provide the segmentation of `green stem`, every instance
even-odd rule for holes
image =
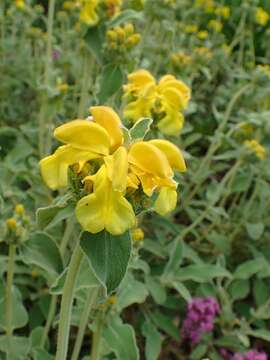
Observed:
[[[71,360],[76,360],[78,359],[83,340],[85,332],[88,322],[91,310],[96,300],[98,293],[98,287],[94,288],[89,288],[88,293],[87,299],[85,303],[84,308],[81,315],[79,327],[74,347],[72,355]]]
[[[40,346],[42,349],[44,346],[55,315],[57,304],[57,300],[58,296],[57,295],[53,295],[50,303],[49,310],[46,322],[41,339]],[[60,253],[63,258],[67,247],[67,246],[69,239],[73,231],[74,227],[74,222],[71,220],[67,222],[63,238],[60,245]]]
[[[47,38],[46,55],[45,59],[44,80],[45,92],[41,98],[41,104],[39,116],[39,153],[41,157],[45,154],[45,147],[46,141],[45,137],[46,133],[45,128],[46,130],[46,124],[48,124],[49,119],[46,119],[47,110],[48,104],[48,96],[47,94],[50,83],[50,78],[52,58],[52,42],[53,28],[53,24],[55,5],[55,0],[50,0],[49,3],[48,13],[47,28]]]
[[[104,312],[100,313],[99,317],[97,321],[97,328],[93,335],[93,338],[92,347],[90,359],[93,360],[99,360],[100,350],[101,337],[104,324]]]
[[[46,54],[45,69],[44,78],[45,86],[49,86],[50,76],[50,71],[52,60],[52,43],[53,27],[53,23],[55,7],[55,0],[50,0],[49,3],[48,13],[47,32],[47,41]]]
[[[55,315],[57,304],[57,295],[53,295],[51,299],[48,313],[46,322],[42,335],[40,343],[40,347],[43,348],[44,348],[47,337],[52,323]]]
[[[92,59],[88,56],[90,55],[86,53],[84,55],[83,63],[84,61],[83,69],[82,82],[82,86],[80,98],[78,113],[78,117],[80,118],[84,117],[85,112],[86,110],[88,95],[88,91],[90,84],[92,63]]]
[[[71,259],[68,269],[63,291],[60,313],[59,327],[57,343],[57,350],[55,360],[66,360],[67,356],[69,336],[73,301],[75,290],[76,281],[83,255],[78,242],[73,253]]]
[[[6,322],[6,330],[8,350],[8,354],[12,353],[11,352],[11,343],[13,330],[12,325],[12,320],[13,316],[12,311],[12,290],[14,274],[15,257],[16,251],[16,247],[15,245],[10,243],[9,245],[8,262],[7,271],[6,292],[5,302]]]

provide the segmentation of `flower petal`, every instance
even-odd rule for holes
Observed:
[[[122,123],[119,117],[115,111],[111,108],[106,106],[94,106],[89,108],[93,116],[95,122],[104,128],[110,136],[111,146],[114,149],[122,145],[123,141],[123,134],[121,128]]]
[[[108,176],[112,183],[113,190],[123,192],[125,192],[127,184],[128,162],[127,157],[127,153],[126,149],[122,146],[115,151],[113,155],[105,157],[104,160],[105,164],[107,168]]]
[[[170,165],[173,169],[176,169],[182,172],[186,171],[186,166],[184,158],[179,148],[175,145],[169,141],[165,140],[163,140],[155,139],[148,142],[159,148],[163,153],[164,153],[168,160]]]
[[[131,147],[129,151],[128,157],[129,163],[133,164],[146,173],[152,174],[161,178],[172,177],[173,173],[169,163],[165,155],[155,146],[149,142],[139,141],[141,142],[134,143]]]
[[[99,157],[98,154],[86,151],[81,151],[72,147],[71,145],[65,145],[58,148],[53,155],[46,157],[40,161],[40,165],[41,173],[43,179],[47,186],[54,190],[67,186],[68,180],[68,167],[73,164],[78,163],[82,164],[88,161]]]
[[[159,214],[163,216],[175,209],[177,202],[177,194],[176,190],[168,187],[162,187],[156,200],[154,206],[154,210]]]
[[[99,154],[106,155],[109,153],[110,143],[110,138],[108,132],[101,126],[91,121],[87,120],[79,120],[79,119],[67,123],[60,126],[55,129],[54,135],[58,140],[71,145],[75,148],[88,151],[95,152]]]
[[[154,77],[147,70],[141,69],[140,69],[128,75],[128,84],[124,86],[124,91],[128,93],[132,92],[136,92],[141,90],[146,86],[152,84],[150,85],[155,85],[156,83]]]
[[[76,210],[76,215],[79,222],[85,230],[94,233],[100,232],[104,229],[114,235],[118,235],[123,233],[132,227],[136,225],[136,218],[131,205],[124,197],[122,193],[112,189],[112,184],[108,177],[106,166],[104,164],[99,170],[94,179],[94,189],[93,193],[84,197],[77,203]]]
[[[168,110],[166,116],[159,121],[157,126],[162,133],[166,135],[174,135],[174,136],[178,134],[182,128],[184,123],[184,118],[183,114],[178,112],[179,111],[172,110]]]

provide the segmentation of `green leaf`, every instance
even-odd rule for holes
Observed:
[[[34,360],[54,360],[55,358],[54,356],[48,353],[44,349],[38,348],[34,349],[33,350]]]
[[[154,121],[150,118],[142,118],[138,120],[129,131],[132,141],[136,141],[143,140],[145,136],[150,130],[151,125],[153,122]]]
[[[119,15],[109,22],[109,27],[114,27],[119,25],[128,21],[135,20],[143,20],[143,14],[131,9],[129,9],[121,12]]]
[[[264,224],[262,223],[247,223],[246,225],[246,229],[249,235],[253,240],[257,240],[260,239],[264,232]]]
[[[256,330],[249,330],[247,333],[247,334],[256,338],[262,339],[268,342],[270,342],[270,331],[265,329],[260,329]]]
[[[129,232],[123,233],[125,234],[115,236],[105,231],[103,231],[96,234],[85,232],[82,234],[80,242],[81,246],[91,265],[98,279],[104,286],[108,293],[110,293],[118,287],[125,275],[129,261],[131,252],[131,241]]]
[[[199,264],[197,265],[192,265],[184,267],[178,270],[175,274],[176,279],[181,282],[181,281],[192,280],[196,282],[208,282],[208,281],[217,277],[224,278],[229,278],[232,276],[231,275],[227,270],[222,267],[217,265],[203,264]]]
[[[134,277],[131,272],[128,272],[120,286],[117,297],[117,303],[116,305],[119,312],[123,309],[135,303],[142,303],[145,301],[148,294],[148,291],[145,285],[141,282],[137,281]]]
[[[230,285],[228,290],[231,296],[233,302],[237,300],[241,300],[246,298],[249,293],[250,289],[249,282],[248,280],[234,280]]]
[[[14,351],[14,353],[9,354],[8,359],[11,360],[23,360],[27,359],[27,354],[29,353],[30,349],[30,341],[27,337],[12,336],[11,341],[11,347]],[[0,336],[0,351],[7,352],[8,348],[7,349],[8,344],[7,337],[5,336]]]
[[[234,278],[237,279],[248,279],[261,270],[266,266],[264,258],[260,257],[252,260],[247,261],[239,265],[236,269],[234,274]]]
[[[181,297],[183,297],[186,302],[190,302],[192,298],[192,297],[187,287],[183,284],[179,282],[174,281],[173,283],[172,281],[172,285],[177,291],[179,293]]]
[[[268,299],[269,295],[269,287],[264,280],[255,278],[253,285],[253,295],[255,299],[256,304],[258,307],[263,305],[264,304],[265,304]]]
[[[80,267],[79,273],[77,277],[75,288],[75,292],[83,288],[87,288],[99,286],[100,284],[95,275],[93,270],[90,265],[89,267],[89,262],[85,256]],[[66,268],[55,281],[52,285],[49,291],[53,294],[62,294],[63,289],[65,282],[66,277],[68,268]]]
[[[146,338],[145,349],[145,354],[146,360],[157,360],[160,354],[162,341],[161,335],[158,331],[154,325],[147,321],[143,324],[142,329],[142,333],[145,337]]]
[[[166,300],[167,295],[166,292],[165,288],[160,282],[158,279],[151,276],[146,276],[145,281],[147,287],[150,293],[154,299],[157,304],[163,304]]]
[[[44,228],[48,229],[58,224],[63,220],[69,218],[74,212],[74,205],[72,204],[67,205],[67,203],[61,204],[63,203],[61,203],[57,204],[51,205],[47,207],[39,208],[36,213],[37,223],[39,228],[43,230]]]
[[[112,350],[118,359],[121,360],[125,359],[132,360],[139,360],[139,352],[136,344],[136,340],[134,331],[132,327],[127,324],[123,324],[122,320],[118,317],[115,317],[109,321],[106,327],[104,328],[103,337],[108,345]]]
[[[156,326],[165,332],[178,342],[179,340],[179,332],[178,328],[174,325],[173,321],[174,320],[170,318],[157,311],[153,314],[150,314],[151,319],[155,324]]]
[[[98,95],[98,99],[100,103],[104,103],[104,102],[118,91],[122,85],[123,81],[123,75],[122,68],[118,66],[111,64],[104,66],[100,81],[100,89]]]
[[[200,344],[196,346],[192,352],[190,356],[190,359],[193,360],[201,360],[202,356],[204,356],[206,354],[208,347],[206,344]]]
[[[102,64],[102,46],[104,42],[104,30],[101,26],[98,26],[94,27],[89,27],[84,37],[85,40],[87,44],[87,46],[89,50],[96,59],[98,63]]]
[[[170,253],[170,257],[165,269],[164,273],[167,274],[171,272],[172,273],[174,273],[179,268],[184,257],[184,247],[183,242],[176,239],[171,249]]]
[[[63,271],[63,264],[59,249],[56,244],[48,234],[42,232],[38,232],[31,235],[28,241],[25,242],[21,248],[21,253],[23,260],[26,264],[33,264],[38,266],[50,273],[59,274]]]
[[[24,327],[28,322],[28,315],[22,301],[22,297],[20,292],[16,287],[12,287],[12,328],[15,329]],[[5,291],[4,283],[0,282],[0,328],[5,329],[6,327],[6,320],[5,316],[6,312]]]

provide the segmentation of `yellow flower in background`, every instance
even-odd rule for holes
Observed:
[[[212,19],[212,20],[209,21],[208,25],[209,29],[211,29],[217,32],[221,32],[222,31],[223,25],[220,21]]]
[[[255,16],[256,23],[257,23],[262,26],[265,26],[269,20],[269,16],[268,12],[261,7],[257,7],[256,9]]]
[[[101,2],[105,5],[107,16],[110,18],[120,13],[123,0],[104,0]]]
[[[99,20],[99,16],[97,14],[97,8],[99,1],[100,0],[83,0],[82,2],[82,6],[80,12],[80,21],[90,26],[92,26],[96,25]]]
[[[81,177],[81,185],[84,190],[83,196],[76,204],[76,216],[83,229],[92,233],[96,233],[105,229],[113,235],[120,234],[136,226],[136,218],[131,201],[126,198],[126,194],[144,194],[150,198],[156,190],[158,195],[154,205],[154,210],[163,215],[174,209],[176,205],[177,196],[176,192],[177,184],[173,178],[175,170],[182,171],[186,170],[185,162],[179,149],[169,141],[163,140],[137,141],[125,147],[121,121],[118,116],[111,108],[104,106],[96,106],[90,108],[92,115],[91,119],[85,120],[78,119],[62,125],[55,129],[54,136],[64,144],[57,149],[54,154],[44,158],[40,162],[41,173],[45,182],[51,189],[55,190],[68,185],[68,170],[71,165]]]
[[[215,7],[215,3],[214,0],[196,0],[195,5],[197,7],[202,7],[205,11],[206,13],[210,13],[214,12]]]
[[[25,8],[25,0],[15,0],[15,4],[17,8],[21,9]]]
[[[218,16],[222,17],[226,19],[229,18],[231,11],[229,6],[221,6],[219,7],[215,10],[215,14]]]
[[[187,107],[190,96],[190,90],[186,84],[171,75],[164,75],[157,84],[156,79],[147,71],[142,69],[130,74],[128,77],[128,83],[124,87],[124,99],[126,100],[127,104],[124,109],[124,116],[134,122],[138,121],[142,117],[154,115],[159,119],[157,125],[161,132],[168,135],[176,135],[182,128],[184,121],[184,117],[181,112]]]
[[[202,40],[206,39],[209,35],[209,34],[207,30],[200,30],[202,31],[198,31],[197,36],[198,38]]]
[[[129,23],[125,24],[127,25],[122,26],[118,26],[114,28],[107,30],[106,34],[108,46],[109,49],[114,50],[129,50],[133,47],[139,43],[141,37],[140,34],[135,32],[133,24]]]
[[[252,140],[247,140],[243,143],[261,160],[263,160],[265,158],[266,152],[265,148],[256,140],[254,139]]]
[[[198,26],[194,24],[189,24],[184,27],[184,31],[187,33],[196,33],[198,30]]]

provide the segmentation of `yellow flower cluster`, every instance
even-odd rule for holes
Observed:
[[[230,7],[228,6],[221,6],[216,8],[215,13],[217,16],[222,17],[225,19],[229,18],[230,16],[231,10],[230,12]]]
[[[131,121],[135,122],[142,117],[149,117],[153,116],[155,120],[158,120],[157,126],[161,132],[167,135],[177,135],[180,131],[184,122],[184,117],[182,112],[187,106],[190,99],[190,88],[183,82],[170,75],[163,76],[157,84],[156,80],[148,71],[141,69],[128,75],[128,83],[124,87],[124,99],[127,103],[124,109],[124,116]]]
[[[180,67],[184,65],[184,66],[188,65],[192,63],[192,57],[184,52],[179,52],[177,53],[173,53],[171,56],[171,61],[174,66],[178,66]]]
[[[254,139],[252,140],[247,140],[243,143],[261,160],[263,160],[265,157],[266,152],[265,148],[256,140]]]
[[[13,217],[8,218],[6,221],[6,225],[8,230],[12,232],[17,236],[21,236],[23,232],[23,228],[22,226],[24,222],[25,218],[24,216],[25,212],[25,209],[23,205],[21,204],[16,204],[15,209],[14,207]]]
[[[212,53],[211,49],[210,49],[206,47],[196,47],[194,50],[194,54],[200,57],[201,58],[208,59],[208,60],[212,58],[213,57],[213,53]]]
[[[105,10],[107,17],[111,18],[119,13],[120,13],[122,4],[124,2],[121,0],[103,0],[103,5],[104,3]]]
[[[135,46],[139,43],[141,37],[139,33],[135,33],[134,28],[134,26],[130,23],[127,24],[123,26],[118,26],[114,28],[107,31],[106,35],[109,49],[115,50],[118,49],[124,50],[125,49],[130,49]]]
[[[117,114],[112,108],[103,106],[95,106],[90,108],[92,117],[85,120],[78,119],[62,125],[55,129],[54,136],[65,145],[61,146],[51,155],[41,160],[40,165],[42,176],[45,182],[51,189],[56,190],[67,186],[69,178],[68,174],[70,165],[77,171],[81,186],[83,190],[82,196],[76,206],[76,216],[83,229],[92,233],[98,233],[104,229],[114,235],[122,234],[129,229],[136,227],[136,217],[133,208],[133,198],[151,197],[157,191],[157,197],[154,203],[154,210],[162,216],[175,208],[177,199],[177,184],[174,178],[174,170],[185,171],[185,161],[179,149],[173,144],[165,140],[136,141],[129,144],[124,144],[123,126]],[[79,176],[82,171],[82,177]]]
[[[97,24],[99,20],[99,17],[97,13],[97,8],[99,1],[97,0],[83,0],[81,1],[80,20],[83,24],[84,23],[89,26],[93,26]]]
[[[223,28],[223,25],[219,20],[213,19],[209,21],[208,24],[209,29],[211,29],[215,31],[216,32],[221,32]]]
[[[89,26],[94,26],[100,21],[100,17],[104,17],[111,18],[119,13],[121,9],[122,4],[122,0],[81,0],[75,1],[65,1],[63,5],[63,10],[70,10],[79,9],[80,11],[79,17],[81,22]]]
[[[25,1],[23,0],[15,0],[15,6],[20,9],[26,8],[25,7]]]
[[[262,26],[265,26],[268,22],[270,17],[268,12],[261,7],[257,7],[256,9],[255,16],[256,23],[257,23]]]
[[[210,13],[214,12],[215,4],[214,0],[196,0],[195,5],[197,7],[201,7],[203,8],[205,12]]]

